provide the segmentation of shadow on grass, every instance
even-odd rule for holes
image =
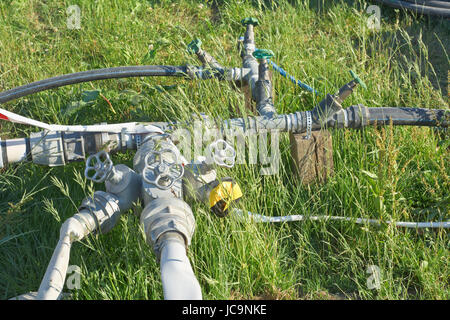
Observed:
[[[369,42],[377,42],[392,49],[392,51],[396,51],[393,56],[393,60],[398,63],[402,70],[408,72],[411,66],[417,63],[420,74],[413,72],[409,72],[412,78],[413,84],[421,77],[427,76],[434,89],[441,91],[443,97],[448,97],[449,61],[447,52],[450,42],[450,20],[445,20],[438,17],[419,16],[408,12],[395,12],[390,8],[383,9],[382,14],[382,22],[393,23],[407,25],[394,31],[385,31],[375,32],[366,40]],[[367,48],[367,56],[376,58],[376,52],[371,48]],[[357,49],[361,43],[361,39],[355,39],[354,46]]]

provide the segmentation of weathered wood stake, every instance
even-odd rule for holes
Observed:
[[[305,139],[307,133],[301,134],[296,134],[290,133],[291,154],[293,159],[293,169],[296,173],[303,184],[309,184],[315,182],[322,183],[326,181],[328,176],[332,175],[334,171],[332,148],[332,136],[328,130],[322,130],[320,131],[313,131],[309,139]]]

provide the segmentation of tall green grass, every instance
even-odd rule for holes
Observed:
[[[314,86],[323,96],[316,97],[294,86],[277,74],[273,75],[277,111],[284,113],[310,109],[327,93],[333,93],[350,79],[348,69],[354,69],[369,87],[366,91],[360,88],[345,102],[345,107],[359,103],[369,106],[406,106],[428,108],[448,108],[449,21],[420,17],[383,7],[381,30],[367,29],[366,1],[126,1],[120,0],[22,1],[0,2],[0,91],[45,78],[77,71],[125,65],[154,64],[168,65],[199,64],[184,48],[195,37],[201,38],[205,49],[225,66],[241,66],[235,40],[245,32],[239,21],[246,16],[256,16],[262,24],[255,29],[257,47],[273,49],[275,62],[304,82]],[[222,219],[213,216],[204,204],[192,203],[198,225],[188,253],[205,299],[449,299],[449,240],[447,232],[404,230],[390,226],[372,227],[343,222],[299,222],[276,225],[244,223],[232,216]],[[449,185],[449,167],[448,136],[429,128],[386,127],[381,129],[348,130],[332,131],[335,174],[324,184],[302,185],[292,173],[288,135],[281,135],[281,167],[278,175],[261,176],[257,165],[241,165],[229,170],[219,169],[219,176],[231,176],[238,181],[244,193],[240,208],[272,216],[292,214],[319,215],[323,214],[410,221],[448,219]],[[48,168],[25,162],[2,170],[0,177],[0,298],[6,299],[38,288],[58,238],[61,223],[75,213],[83,198],[104,187],[86,182],[82,175],[84,163],[72,163],[64,167]],[[189,119],[192,113],[203,112],[214,117],[233,118],[237,109],[245,113],[243,93],[215,80],[193,82],[169,78],[137,78],[82,84],[41,93],[11,102],[1,107],[45,122],[75,124],[111,123],[135,120],[160,120]],[[136,208],[123,215],[114,230],[104,236],[94,236],[73,245],[70,263],[82,267],[81,289],[71,291],[73,299],[162,299],[158,262],[143,237]],[[80,100],[81,92],[95,88],[105,96],[71,114],[65,111],[71,102]],[[82,11],[81,30],[68,30],[66,26],[66,7],[78,4]],[[1,122],[1,138],[22,137],[37,129]],[[367,284],[370,265],[378,266],[381,272],[380,289],[370,289]],[[131,165],[133,152],[113,156],[113,162]],[[163,93],[155,89],[157,85],[177,86]],[[153,58],[148,54],[152,47],[156,51]]]

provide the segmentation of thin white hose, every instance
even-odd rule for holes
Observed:
[[[60,239],[53,253],[52,257],[38,291],[36,299],[39,300],[58,300],[60,296],[63,289],[67,271],[70,257],[71,243],[69,234]]]
[[[81,240],[89,231],[86,226],[82,224],[76,219],[72,217],[67,220],[61,227],[60,234],[60,238],[50,261],[38,291],[36,299],[39,300],[57,300],[60,296],[64,286],[67,271],[69,263],[71,246],[73,242]]]
[[[297,221],[312,220],[310,221],[325,220],[346,221],[353,222],[359,224],[368,224],[381,225],[381,220],[362,218],[355,218],[335,216],[327,216],[323,215],[319,216],[290,215],[286,216],[279,216],[271,217],[253,213],[249,211],[245,212],[239,209],[234,209],[233,213],[245,220],[249,220],[261,223],[271,223],[288,222]],[[386,221],[385,224],[393,224],[398,227],[415,228],[415,229],[426,228],[450,228],[450,222],[398,222]]]
[[[61,125],[49,124],[28,118],[0,108],[0,119],[12,122],[34,126],[42,128],[51,131],[83,132],[99,132],[120,133],[124,131],[129,134],[150,133],[155,132],[158,133],[164,133],[159,127],[143,123],[134,122],[114,124],[94,125]]]

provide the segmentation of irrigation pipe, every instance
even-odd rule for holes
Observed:
[[[142,123],[134,122],[114,124],[92,125],[63,125],[49,124],[28,118],[0,108],[0,119],[16,123],[24,124],[38,127],[46,130],[53,131],[76,132],[101,132],[118,133],[125,132],[130,134],[149,133],[153,132],[160,133],[164,133],[159,127],[153,125]]]
[[[260,223],[277,223],[309,220],[314,221],[330,220],[335,221],[344,221],[353,222],[359,224],[364,224],[381,225],[382,223],[380,220],[363,218],[356,218],[336,216],[328,216],[324,215],[318,216],[292,215],[271,217],[253,213],[248,211],[244,211],[239,209],[234,209],[233,213],[243,220],[249,220]],[[450,228],[450,222],[401,222],[385,221],[386,224],[392,224],[398,227],[413,228],[413,229],[430,228],[443,228],[447,229]]]
[[[419,14],[430,15],[442,17],[446,18],[450,18],[450,5],[448,2],[438,1],[406,1],[380,0],[376,0],[376,1],[385,5],[400,9],[404,9],[412,11]]]
[[[50,78],[14,88],[0,93],[0,103],[4,103],[18,98],[46,90],[79,83],[100,80],[119,78],[158,76],[185,76],[187,72],[187,67],[181,66],[157,66],[151,65],[149,66],[137,66],[117,67],[93,70],[74,73]]]

